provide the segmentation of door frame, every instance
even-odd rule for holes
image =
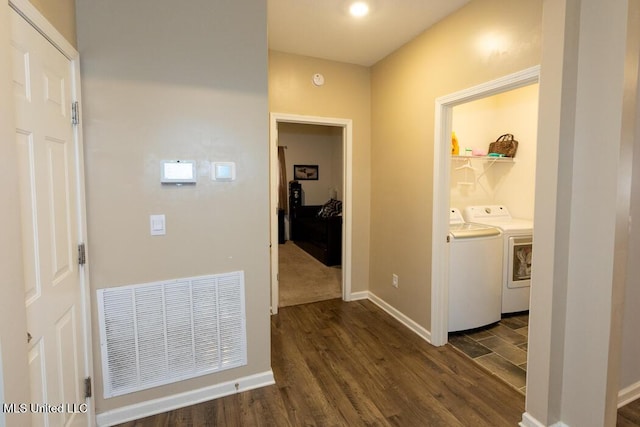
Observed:
[[[449,220],[448,209],[450,201],[450,156],[449,145],[452,129],[452,111],[454,106],[484,98],[533,84],[538,83],[540,78],[540,67],[539,65],[457,92],[436,99],[434,135],[433,195],[432,230],[431,291],[431,344],[438,346],[448,343],[449,279],[448,269],[449,263],[449,253],[446,239],[449,231]]]
[[[270,113],[270,140],[269,144],[270,162],[270,230],[271,264],[271,314],[277,314],[279,297],[278,262],[279,250],[278,243],[278,190],[279,178],[278,155],[278,123],[293,123],[341,127],[343,131],[343,185],[342,189],[343,199],[342,250],[342,300],[351,301],[351,280],[352,240],[352,159],[353,143],[352,138],[353,128],[352,119],[347,119],[299,115],[280,113]]]
[[[79,53],[43,15],[27,0],[9,0],[8,4],[69,60],[71,68],[71,91],[72,101],[78,101],[78,114],[82,119],[80,60]],[[77,224],[78,240],[77,244],[84,243],[87,247],[87,232],[86,209],[83,139],[81,123],[73,127],[74,146],[77,162],[74,166],[76,170],[76,191],[78,199]],[[82,304],[82,324],[85,347],[83,351],[84,356],[85,378],[89,377],[93,378],[93,356],[92,349],[90,288],[88,263],[78,267]],[[95,408],[94,399],[89,398],[87,402],[88,406],[88,419],[90,425],[95,425]]]

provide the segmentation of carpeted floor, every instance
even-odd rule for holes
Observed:
[[[279,307],[289,306],[321,301],[336,298],[342,298],[342,271],[340,266],[328,267],[321,263],[301,249],[291,241],[279,245]]]

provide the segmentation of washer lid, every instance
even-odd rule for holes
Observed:
[[[483,237],[499,236],[501,234],[500,229],[493,227],[479,224],[471,223],[465,223],[461,224],[450,224],[450,235],[456,239],[463,239]]]

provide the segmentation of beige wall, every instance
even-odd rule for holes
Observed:
[[[200,0],[178,3],[170,0],[106,1],[80,0],[77,5],[79,49],[81,53],[87,205],[92,297],[96,404],[97,413],[270,370],[269,271],[269,209],[266,2],[214,2]],[[101,359],[95,299],[96,289],[176,278],[227,272],[244,269],[247,319],[248,366],[111,399],[102,399]],[[181,187],[160,184],[160,163],[161,159],[191,159],[197,161],[198,183]],[[209,177],[209,161],[236,161],[237,179],[233,182],[212,182]],[[166,214],[167,236],[149,236],[149,214]]]
[[[434,115],[434,99],[536,65],[540,60],[541,1],[514,2],[507,0],[473,1],[374,66],[372,70],[372,119],[371,281],[370,290],[423,327],[430,329],[431,284],[430,277],[432,210]],[[499,36],[502,41],[497,50],[487,50],[485,42],[489,36]],[[399,275],[399,288],[391,287],[391,277],[394,273]]]
[[[477,159],[471,159],[471,165],[477,170],[455,169],[466,164],[463,158],[451,162],[450,205],[461,209],[468,205],[489,204],[501,204],[506,206],[514,217],[520,218],[533,219],[537,132],[538,86],[534,84],[475,101],[453,107],[452,128],[456,133],[462,150],[466,147],[487,150],[489,143],[504,133],[512,133],[519,142],[514,162],[495,162]],[[472,181],[473,185],[460,183]]]
[[[370,78],[369,69],[365,67],[270,51],[269,56],[269,112],[347,119],[353,119],[353,199],[352,292],[366,291],[369,284],[370,184],[370,163],[371,159],[370,142]],[[325,86],[317,87],[312,84],[312,76],[316,73],[322,73],[325,78]]]
[[[0,284],[0,358],[2,363],[0,367],[0,396],[4,394],[5,402],[29,402],[29,387],[27,361],[26,334],[26,316],[24,300],[24,286],[22,264],[22,245],[18,185],[18,172],[16,167],[18,160],[15,142],[15,127],[13,117],[13,93],[11,67],[0,66],[0,178],[3,182],[0,207],[0,270],[2,277]],[[9,64],[11,59],[9,46],[9,8],[5,5],[0,10],[0,63]],[[14,414],[6,414],[6,426],[24,425],[24,415]],[[0,425],[2,422],[4,414],[0,414]]]
[[[72,46],[77,47],[76,27],[75,4],[75,0],[29,0],[38,10],[65,38]]]

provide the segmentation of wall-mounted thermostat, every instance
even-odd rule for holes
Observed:
[[[234,181],[236,178],[236,168],[234,162],[213,162],[211,172],[211,179],[215,181]]]
[[[189,184],[196,183],[197,179],[196,172],[196,162],[192,160],[163,160],[161,163],[161,182],[164,184]]]

